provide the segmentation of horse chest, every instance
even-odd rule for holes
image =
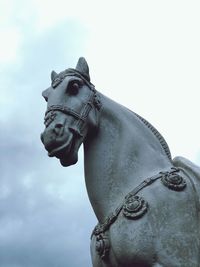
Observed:
[[[116,221],[111,226],[107,234],[110,242],[109,263],[104,262],[105,265],[93,265],[100,267],[134,267],[132,266],[145,267],[156,266],[171,267],[198,266],[198,259],[199,241],[195,239],[198,234],[198,222],[194,200],[193,192],[191,186],[187,184],[187,189],[182,192],[175,192],[162,186],[158,183],[151,188],[146,189],[139,193],[148,203],[148,210],[145,215],[137,219],[126,218],[121,212]]]

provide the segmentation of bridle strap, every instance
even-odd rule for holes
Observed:
[[[83,116],[83,114],[80,114],[72,109],[62,105],[53,105],[49,107],[45,114],[45,116],[50,112],[55,111],[59,111],[67,115],[70,115],[76,118],[77,119],[84,121],[85,121],[86,117],[87,116]]]
[[[80,113],[80,114],[74,110],[66,106],[62,105],[53,105],[49,107],[48,108],[45,114],[46,117],[50,112],[59,111],[67,115],[73,116],[76,120],[74,126],[69,128],[71,131],[80,137],[83,137],[82,130],[83,129],[88,116],[90,112],[93,107],[96,107],[97,110],[100,110],[101,106],[100,99],[99,101],[99,96],[97,96],[97,91],[93,88],[87,102],[84,104]]]

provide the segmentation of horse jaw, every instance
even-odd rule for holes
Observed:
[[[63,153],[62,157],[59,157],[60,162],[63,167],[68,167],[72,165],[75,165],[78,161],[78,152],[81,145],[83,141],[82,138],[80,139],[75,139],[71,142],[73,142],[71,148],[69,152],[65,153]]]
[[[73,165],[75,165],[78,161],[78,153],[72,153],[74,154],[70,157],[66,157],[60,158],[60,162],[63,167],[67,167]]]

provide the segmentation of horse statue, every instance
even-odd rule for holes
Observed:
[[[84,147],[84,164],[86,185],[90,201],[98,221],[91,235],[91,253],[93,267],[196,267],[200,265],[200,168],[183,157],[177,157],[172,159],[168,145],[159,132],[148,122],[142,117],[98,92],[90,81],[89,68],[85,58],[80,58],[75,69],[69,68],[58,74],[53,70],[51,74],[51,86],[43,92],[43,96],[47,102],[47,109],[44,120],[45,130],[41,135],[41,139],[50,157],[57,157],[63,166],[69,166],[76,163],[78,159],[78,150],[82,143]]]

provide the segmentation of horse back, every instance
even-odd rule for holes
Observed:
[[[187,159],[179,156],[174,158],[173,161],[174,166],[182,170],[187,176],[190,180],[193,185],[194,183],[195,190],[199,198],[200,194],[200,167],[193,163]]]

